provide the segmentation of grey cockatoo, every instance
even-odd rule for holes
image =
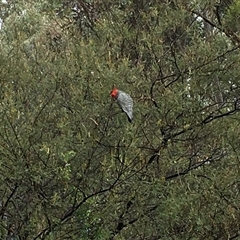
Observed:
[[[126,114],[128,118],[129,122],[132,122],[133,118],[133,100],[130,95],[122,91],[117,89],[118,88],[114,88],[111,92],[110,94],[112,98],[116,100],[118,104],[121,108]]]

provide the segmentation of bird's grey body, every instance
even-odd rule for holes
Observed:
[[[133,100],[130,95],[120,90],[118,90],[118,94],[116,99],[118,104],[119,104],[119,105],[126,114],[128,118],[129,122],[132,122],[133,116]]]

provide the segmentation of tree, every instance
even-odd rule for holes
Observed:
[[[220,1],[221,10],[217,15],[215,2],[155,1],[80,1],[29,2],[25,1],[3,3],[1,38],[0,74],[1,84],[0,126],[1,182],[0,186],[2,223],[0,229],[1,239],[196,239],[237,239],[239,235],[239,141],[239,44],[238,28],[232,23],[238,11],[238,1]],[[134,99],[134,124],[129,124],[125,116],[111,100],[109,94],[113,86],[128,92]]]

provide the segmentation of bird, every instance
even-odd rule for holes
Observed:
[[[116,88],[112,88],[114,89],[110,92],[110,96],[117,101],[117,102],[119,106],[122,110],[124,112],[125,112],[128,118],[128,121],[131,123],[133,119],[133,100],[129,94]]]

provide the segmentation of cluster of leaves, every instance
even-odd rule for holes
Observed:
[[[239,237],[240,222],[239,205],[240,196],[239,189],[239,78],[240,72],[238,31],[233,28],[232,21],[238,11],[239,1],[221,1],[221,12],[217,16],[214,1],[129,1],[80,1],[23,1],[3,3],[0,49],[0,117],[1,121],[0,132],[0,197],[1,216],[0,235],[2,239],[142,239],[233,239]],[[108,95],[113,85],[129,93],[134,98],[134,121],[131,125]]]

